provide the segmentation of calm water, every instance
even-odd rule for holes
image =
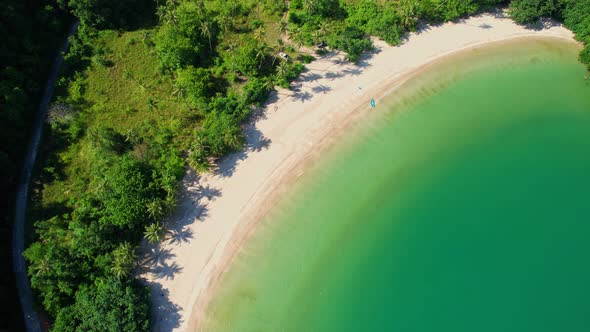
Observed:
[[[208,310],[206,330],[217,331],[508,331],[590,331],[590,87],[573,46],[553,41],[518,42],[475,51],[440,62],[383,101],[361,127],[348,131],[330,155],[313,165],[294,190],[265,219],[223,279]]]

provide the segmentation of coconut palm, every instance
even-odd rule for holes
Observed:
[[[204,155],[205,155],[209,147],[206,139],[204,135],[197,134],[191,148],[191,154]]]
[[[277,39],[277,43],[274,47],[275,54],[277,53],[281,53],[285,51],[285,45],[283,40],[281,39]],[[276,55],[273,56],[272,66],[274,67],[275,62],[277,59]]]
[[[167,0],[165,4],[163,5],[158,6],[157,11],[157,13],[156,13],[159,18],[161,22],[168,24],[172,23],[175,27],[177,23],[176,10],[178,4],[176,0]]]
[[[277,67],[277,78],[280,79],[286,79],[286,77],[289,71],[289,66],[287,62],[286,61],[282,61]]]
[[[260,42],[264,41],[265,37],[265,28],[262,26],[259,27],[254,30],[253,36],[258,42]]]
[[[280,36],[283,36],[287,31],[288,22],[287,21],[285,18],[282,18],[279,22],[276,28],[276,29]]]
[[[111,271],[117,278],[122,279],[130,275],[136,258],[135,249],[129,242],[122,242],[113,252],[113,264],[111,268]]]
[[[296,28],[291,29],[289,37],[294,42],[297,47],[299,47],[303,46],[304,42],[304,39],[303,34],[300,28],[298,27],[294,27]]]
[[[317,30],[319,34],[322,39],[326,37],[329,32],[330,28],[328,23],[326,22],[321,22],[318,27],[318,30]]]
[[[147,203],[146,206],[148,214],[154,221],[157,221],[161,219],[164,215],[164,207],[162,202],[161,199],[156,198]]]
[[[318,30],[314,30],[312,33],[312,39],[314,44],[318,44],[323,38],[321,32]]]
[[[266,58],[266,52],[268,48],[265,44],[263,44],[257,48],[255,56],[258,61],[259,61],[259,65],[258,69],[260,70],[264,61]]]
[[[160,223],[158,221],[147,226],[144,232],[144,238],[150,243],[158,243],[162,238],[164,234],[164,230]]]
[[[205,20],[204,19],[201,23],[200,28],[201,34],[203,37],[207,37],[208,39],[210,50],[211,53],[212,51],[212,44],[211,40],[212,34],[212,25],[209,21]]]
[[[231,23],[231,19],[225,14],[221,13],[215,17],[216,22],[218,27],[220,27],[221,31],[226,32],[228,29]]]
[[[415,0],[401,0],[398,7],[398,14],[400,18],[400,22],[402,26],[406,29],[410,29],[414,28],[416,21],[419,9],[419,3]]]
[[[51,264],[49,264],[48,260],[44,259],[41,259],[37,264],[31,265],[32,267],[35,271],[35,275],[37,276],[44,275],[48,275],[48,274],[51,270]]]
[[[268,92],[272,91],[274,88],[276,84],[275,85],[276,77],[273,75],[269,75],[271,76],[266,77],[263,79],[263,83],[264,89]]]
[[[316,0],[304,0],[304,9],[305,9],[307,13],[312,14],[315,12],[316,8]]]
[[[204,1],[200,0],[198,1],[196,1],[196,11],[197,15],[202,17],[206,13],[206,9],[205,6]]]

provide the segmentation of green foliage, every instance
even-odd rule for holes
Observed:
[[[148,216],[146,209],[146,205],[157,195],[148,171],[145,166],[128,156],[124,156],[112,167],[107,171],[104,177],[104,186],[98,196],[103,205],[104,211],[104,215],[101,219],[102,223],[109,224],[121,227],[134,228],[144,224]]]
[[[147,291],[133,280],[132,271],[136,258],[135,249],[142,237],[151,242],[159,241],[165,232],[160,222],[174,206],[179,178],[183,176],[185,163],[201,173],[209,170],[220,156],[243,148],[242,124],[253,108],[262,104],[276,85],[286,88],[304,69],[302,62],[313,60],[297,51],[298,46],[322,43],[345,52],[349,61],[358,62],[364,52],[372,50],[371,36],[376,36],[391,44],[398,44],[403,35],[415,29],[418,21],[435,22],[458,19],[503,0],[292,0],[288,4],[281,0],[198,1],[180,0],[159,1],[160,6],[154,11],[160,21],[158,26],[144,30],[128,31],[100,30],[105,27],[122,28],[133,26],[140,19],[133,9],[138,0],[119,1],[107,0],[71,0],[71,8],[83,21],[65,58],[63,74],[59,81],[57,101],[73,111],[71,116],[51,127],[48,159],[42,167],[48,176],[42,179],[43,187],[34,214],[38,239],[25,251],[32,287],[40,296],[44,308],[56,319],[54,330],[139,331],[148,329]],[[23,62],[2,68],[0,88],[1,106],[8,111],[0,113],[2,128],[11,133],[24,127],[27,117],[22,115],[28,100],[38,89],[33,71],[21,75],[28,63]],[[590,38],[589,0],[514,0],[510,12],[519,22],[532,22],[542,15],[561,16],[582,42]],[[6,165],[3,170],[19,169],[11,151],[13,142],[23,142],[10,136],[1,136],[0,162]],[[590,63],[590,50],[587,45],[580,55],[581,62]],[[22,53],[26,43],[10,39],[10,45],[20,45]],[[289,61],[278,57],[279,52],[289,52]]]
[[[82,24],[90,27],[99,29],[110,28],[128,28],[137,24],[141,18],[152,6],[150,2],[138,0],[69,0],[68,5],[71,9],[72,13],[78,18]]]
[[[347,59],[352,62],[357,62],[360,60],[360,56],[366,51],[369,51],[373,49],[373,44],[371,40],[365,37],[367,36],[363,31],[356,27],[348,26],[343,32],[335,36],[329,41],[330,45],[342,50],[347,53]]]
[[[148,314],[149,310],[149,291],[143,286],[134,281],[128,282],[109,278],[97,280],[93,286],[82,287],[76,294],[74,304],[61,311],[57,317],[53,328],[54,332],[85,331],[94,331],[98,332],[109,331],[115,332],[124,331],[148,331],[150,327]]]
[[[587,44],[581,52],[580,55],[580,61],[585,64],[587,65],[589,71],[590,69],[590,44]]]
[[[194,41],[194,39],[179,32],[177,28],[171,25],[165,25],[160,28],[156,37],[156,49],[163,67],[169,69],[175,69],[182,68],[195,63],[197,57],[198,57],[201,46],[199,43]]]
[[[164,230],[158,221],[147,226],[145,231],[144,233],[144,237],[149,243],[153,243],[153,244],[157,243],[163,238],[164,234]]]
[[[114,276],[119,279],[124,279],[130,276],[134,263],[136,259],[135,248],[128,242],[122,242],[113,252],[113,261],[112,265],[111,270]]]
[[[239,46],[225,50],[222,54],[226,67],[230,70],[250,77],[258,75],[260,59],[266,57],[264,50],[256,39],[245,37],[242,40]]]
[[[211,156],[219,157],[228,152],[231,152],[242,148],[243,138],[241,127],[239,121],[231,114],[214,111],[206,115],[203,125],[203,136],[205,137],[208,144],[208,151]]]
[[[479,7],[475,0],[449,0],[445,1],[441,0],[439,1],[435,1],[436,5],[435,11],[442,21],[448,21],[455,20],[459,18],[464,17],[477,11]]]
[[[590,0],[564,0],[565,7],[562,12],[562,15],[564,19],[564,24],[575,33],[578,40],[585,42],[590,41]]]
[[[378,5],[374,0],[363,0],[346,7],[348,15],[346,22],[348,26],[362,29],[366,34],[379,37],[390,44],[395,45],[399,43],[400,35],[398,25],[399,18],[396,14],[393,3],[389,3],[385,7]],[[359,36],[361,39],[365,36]],[[359,56],[354,55],[355,58]],[[349,34],[350,32],[345,32]]]
[[[91,140],[95,146],[120,154],[124,152],[129,148],[129,144],[125,141],[125,137],[115,131],[111,128],[103,126],[99,126],[99,127],[95,129],[89,130],[89,135]],[[75,131],[79,129],[77,129],[71,129]]]
[[[517,23],[524,24],[533,23],[543,16],[550,16],[556,13],[558,6],[556,0],[513,0],[510,4],[510,15]]]
[[[188,66],[187,68],[177,70],[175,84],[182,98],[184,98],[190,107],[194,109],[205,109],[212,94],[214,88],[211,76],[208,70],[201,68],[196,68],[192,66]]]
[[[166,5],[161,6],[159,10],[161,19],[165,22],[160,28],[156,37],[156,50],[160,58],[162,66],[166,69],[177,69],[192,65],[198,64],[199,60],[203,60],[205,45],[208,45],[209,51],[212,51],[213,40],[215,39],[217,30],[215,23],[207,17],[207,12],[202,2],[193,2],[185,1],[176,6],[174,2],[168,1]]]

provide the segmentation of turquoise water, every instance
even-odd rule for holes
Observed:
[[[269,213],[224,275],[207,310],[206,331],[590,331],[590,88],[572,45],[554,41],[521,41],[472,51],[435,64],[380,103],[365,123],[343,133],[339,143],[321,160],[314,163],[292,191]]]

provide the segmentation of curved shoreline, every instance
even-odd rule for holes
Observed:
[[[572,33],[561,26],[555,26],[539,31],[528,30],[513,23],[509,20],[488,15],[482,15],[457,23],[448,23],[419,34],[412,34],[403,46],[393,47],[377,42],[382,52],[362,62],[360,66],[333,63],[341,54],[331,54],[308,65],[308,71],[302,75],[303,90],[293,95],[285,91],[278,92],[285,95],[266,105],[267,114],[246,129],[249,150],[229,156],[221,161],[218,173],[203,176],[197,185],[194,176],[188,176],[184,184],[183,199],[171,226],[180,225],[196,237],[185,242],[168,241],[160,247],[168,251],[177,267],[177,273],[166,279],[155,277],[148,272],[144,276],[153,289],[165,289],[167,294],[153,294],[155,329],[161,331],[200,329],[205,307],[221,276],[255,227],[277,200],[304,171],[309,162],[315,160],[338,139],[338,135],[360,118],[371,113],[363,111],[371,98],[379,99],[390,94],[425,68],[448,56],[462,53],[480,46],[522,38],[557,38],[574,42]],[[163,309],[163,300],[169,299],[179,312],[177,321],[165,317],[169,312]],[[481,29],[483,23],[493,28]]]

